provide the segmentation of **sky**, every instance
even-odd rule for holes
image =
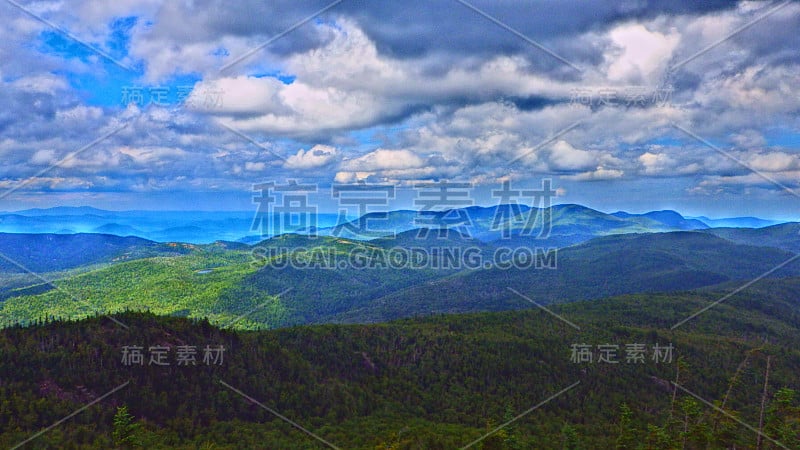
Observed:
[[[219,0],[0,1],[0,159],[0,210],[85,205],[108,209],[253,210],[255,184],[311,183],[322,193],[341,183],[392,184],[399,192],[393,207],[413,207],[421,182],[467,183],[474,204],[498,203],[490,193],[506,181],[516,188],[536,188],[549,179],[557,195],[553,203],[578,203],[604,211],[675,209],[685,214],[715,217],[751,215],[786,220],[800,219],[800,2],[662,2],[639,0],[606,1],[414,0],[401,2],[288,0],[223,2]],[[322,210],[335,210],[335,199],[321,194]]]

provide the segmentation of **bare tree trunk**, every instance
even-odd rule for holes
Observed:
[[[729,385],[721,405],[721,409],[725,410],[725,406],[733,388],[741,373],[744,368],[747,364],[749,359],[753,352],[747,352],[744,360],[740,363],[735,372],[729,383]],[[759,349],[761,348],[753,350],[756,351],[761,350]]]
[[[684,412],[684,429],[682,443],[681,450],[685,450],[688,434],[688,412]]]
[[[677,391],[677,386],[679,382],[680,364],[676,364],[676,375],[674,384],[670,409],[668,427],[672,419],[674,410],[674,405],[676,401]]]
[[[761,450],[762,438],[763,423],[764,419],[764,414],[766,403],[767,396],[769,375],[770,367],[770,363],[771,357],[767,355],[765,377],[763,394],[762,394],[758,433],[757,438],[757,444],[756,449]]]

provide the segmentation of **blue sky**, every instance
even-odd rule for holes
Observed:
[[[414,183],[445,180],[471,183],[476,204],[493,204],[489,192],[507,180],[517,186],[535,186],[547,177],[558,191],[557,203],[579,203],[605,211],[675,209],[689,215],[729,216],[748,215],[800,220],[800,70],[799,4],[759,2],[672,2],[668,5],[624,2],[562,1],[542,9],[527,2],[474,1],[474,5],[507,28],[457,3],[367,4],[342,2],[314,19],[297,24],[328,4],[324,2],[245,2],[234,10],[221,1],[170,2],[128,0],[112,4],[92,1],[20,3],[26,11],[4,4],[8,26],[0,34],[0,95],[8,108],[0,116],[0,190],[0,210],[67,205],[122,209],[251,210],[253,184],[296,179],[318,185],[323,192],[341,183],[390,183],[410,193]],[[411,193],[392,206],[410,208]]]

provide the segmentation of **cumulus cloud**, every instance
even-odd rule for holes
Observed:
[[[613,29],[608,34],[613,45],[607,49],[604,55],[607,65],[607,72],[609,80],[638,85],[656,85],[664,72],[680,40],[677,30],[671,29],[668,34],[648,30],[644,25],[637,23],[627,23]]]
[[[307,151],[301,149],[295,154],[288,157],[283,167],[290,169],[312,169],[326,166],[333,162],[337,156],[337,149],[333,147],[325,145],[316,145]]]
[[[353,159],[347,160],[342,163],[342,168],[346,170],[358,171],[397,170],[421,168],[424,164],[423,158],[408,150],[378,149],[365,155]]]
[[[253,172],[258,172],[262,171],[266,168],[266,164],[263,162],[251,162],[247,161],[249,162],[245,162],[245,170]]]
[[[685,153],[673,148],[665,149],[654,146],[655,148],[642,154],[638,157],[638,161],[642,168],[642,173],[646,175],[661,176],[677,176],[701,172],[703,168],[700,162],[694,157],[686,155]],[[668,154],[669,149],[675,156]]]
[[[580,181],[597,181],[612,180],[620,178],[624,175],[624,171],[615,169],[606,169],[602,167],[598,167],[592,171],[583,172],[573,175],[564,176],[564,179]]]
[[[656,154],[647,152],[639,156],[638,160],[644,167],[645,173],[650,174],[659,173],[673,168],[675,164],[675,160],[664,154]]]
[[[31,158],[30,162],[35,165],[50,165],[56,162],[56,152],[51,149],[42,150],[36,151]]]
[[[600,159],[610,159],[609,155],[603,155],[598,152],[594,152],[575,148],[566,141],[560,140],[552,146],[550,154],[550,161],[553,168],[557,170],[584,170],[596,166]]]
[[[796,154],[790,154],[783,152],[772,152],[768,153],[749,154],[747,157],[747,163],[753,170],[771,172],[784,172],[794,170],[800,168],[800,157]]]
[[[751,130],[744,130],[731,136],[731,139],[737,146],[745,148],[756,148],[765,146],[767,142],[764,136],[756,130],[749,129]]]

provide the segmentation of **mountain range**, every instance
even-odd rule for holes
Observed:
[[[206,211],[109,211],[86,207],[57,207],[46,209],[32,209],[14,212],[0,213],[0,232],[15,233],[73,234],[84,233],[95,233],[137,237],[159,242],[183,242],[197,244],[205,244],[220,240],[252,242],[262,239],[259,230],[253,230],[255,213],[247,211],[220,212]],[[331,225],[335,224],[338,216],[334,214],[319,214],[315,219],[319,224]]]
[[[416,211],[399,210],[382,213],[368,213],[360,217],[341,222],[337,214],[319,214],[309,220],[317,226],[282,229],[278,233],[295,232],[307,234],[331,235],[361,240],[387,236],[414,229],[458,222],[463,222],[459,229],[474,238],[489,242],[505,237],[503,230],[518,238],[538,237],[543,222],[529,220],[550,213],[552,227],[549,231],[551,243],[556,246],[571,245],[599,235],[640,232],[692,230],[725,227],[757,228],[778,224],[778,222],[749,217],[721,219],[691,218],[670,210],[633,214],[621,211],[608,214],[578,205],[565,204],[553,206],[550,210],[533,209],[525,205],[478,206],[421,214]],[[255,219],[255,213],[247,211],[220,212],[198,211],[110,211],[89,207],[56,207],[0,213],[0,233],[38,233],[61,234],[94,233],[138,237],[158,242],[183,242],[195,244],[207,244],[220,240],[254,243],[273,234],[262,234]]]
[[[578,205],[558,205],[547,211],[518,207],[471,208],[428,215],[425,228],[414,211],[374,213],[342,225],[270,236],[205,242],[160,241],[126,235],[153,225],[151,236],[196,236],[240,219],[197,215],[189,219],[166,214],[136,223],[142,213],[107,213],[93,209],[39,211],[12,216],[21,225],[28,219],[50,226],[94,222],[101,233],[0,233],[0,447],[13,447],[34,435],[42,448],[264,448],[324,448],[321,440],[348,448],[442,449],[469,446],[485,449],[556,448],[756,448],[759,434],[739,423],[763,423],[762,435],[791,449],[800,447],[800,397],[796,388],[800,357],[795,345],[800,336],[800,223],[763,224],[759,227],[716,227],[671,211],[607,214]],[[122,364],[124,349],[198,348],[195,365]],[[617,346],[619,362],[576,361],[576,346]],[[224,363],[205,364],[201,348],[223,345]],[[639,363],[626,360],[627,347],[641,344],[649,354]],[[668,362],[652,357],[657,346],[675,348]],[[367,223],[373,233],[366,239],[356,234]],[[47,434],[35,433],[68,416]]]
[[[497,311],[525,308],[531,299],[543,305],[600,298],[622,294],[668,292],[703,288],[729,282],[746,282],[791,259],[800,249],[800,223],[787,223],[758,228],[713,228],[669,210],[640,214],[607,214],[578,205],[558,205],[546,211],[508,205],[490,208],[474,207],[432,214],[426,228],[419,228],[419,215],[412,211],[393,211],[383,214],[371,213],[336,230],[332,227],[271,237],[253,244],[220,240],[210,243],[164,242],[104,234],[0,234],[0,283],[0,324],[23,323],[42,316],[77,318],[90,314],[132,310],[206,318],[219,325],[248,314],[234,325],[240,328],[268,328],[300,324],[336,322],[353,323],[376,322],[428,314]],[[768,277],[800,276],[800,264],[787,263]],[[367,241],[341,235],[367,224],[373,233]],[[73,211],[59,210],[36,218],[62,218],[66,211],[82,219],[99,211]],[[526,220],[534,216],[532,230],[541,231],[544,214],[551,215],[546,236],[526,232]],[[436,227],[452,224],[451,217],[470,220],[449,228]],[[115,213],[114,218],[133,217],[140,213]],[[423,264],[410,264],[420,257],[431,257]],[[106,231],[128,231],[107,224]],[[28,270],[45,276],[27,275]]]

